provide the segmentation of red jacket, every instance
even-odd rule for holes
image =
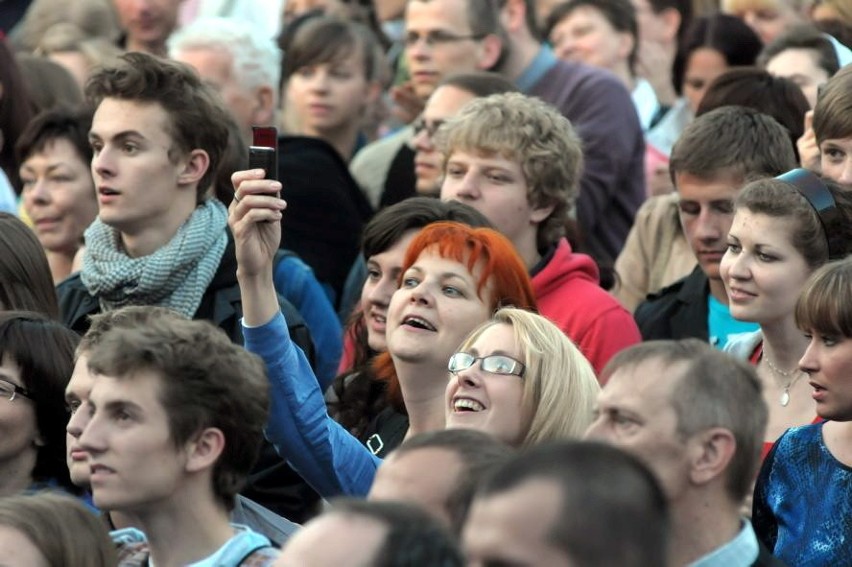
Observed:
[[[540,312],[558,326],[572,339],[599,374],[611,357],[621,350],[641,341],[641,335],[631,314],[614,298],[600,287],[598,267],[592,258],[584,254],[573,253],[569,243],[563,237],[549,262],[532,277],[532,284]]]

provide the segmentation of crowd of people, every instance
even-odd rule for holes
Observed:
[[[0,563],[13,567],[470,566],[852,566],[852,8],[842,0],[149,0],[4,1],[0,35]],[[256,127],[277,127],[275,161],[260,170],[248,159]]]

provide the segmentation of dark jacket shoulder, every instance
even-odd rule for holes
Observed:
[[[706,341],[710,340],[707,325],[709,310],[708,305],[709,281],[700,267],[696,266],[692,273],[657,292],[649,295],[636,309],[634,316],[644,340],[696,338]]]

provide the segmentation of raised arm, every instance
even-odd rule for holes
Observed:
[[[379,462],[359,441],[328,416],[323,397],[314,374],[303,353],[291,342],[284,319],[279,310],[273,279],[273,261],[281,236],[280,222],[286,203],[278,197],[281,183],[262,179],[262,170],[236,172],[232,177],[236,197],[229,208],[229,224],[234,235],[238,265],[237,274],[243,301],[245,347],[263,358],[269,374],[271,405],[266,435],[279,453],[325,498],[341,494],[362,496],[367,494]]]

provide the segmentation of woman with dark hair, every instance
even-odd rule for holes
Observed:
[[[849,562],[849,542],[852,537],[849,520],[852,515],[852,444],[852,375],[852,260],[847,259],[823,265],[807,282],[795,306],[795,320],[799,331],[804,334],[805,349],[798,363],[798,369],[807,375],[807,391],[816,403],[816,414],[825,421],[791,428],[782,435],[766,458],[755,487],[753,521],[756,534],[771,552],[789,565],[843,565]]]
[[[43,315],[31,312],[8,311],[0,313],[0,497],[30,490],[54,487],[70,491],[76,490],[70,480],[65,453],[65,430],[68,416],[65,406],[64,391],[74,367],[74,351],[79,338],[75,333]]]
[[[672,68],[672,83],[680,98],[673,107],[647,135],[646,169],[652,194],[657,194],[671,188],[667,167],[669,154],[674,143],[687,123],[691,121],[705,92],[713,81],[731,67],[748,66],[754,65],[762,47],[760,39],[749,27],[738,18],[722,14],[715,14],[694,19],[679,45]]]
[[[59,319],[58,301],[51,274],[51,270],[43,248],[34,234],[23,222],[12,214],[0,212],[0,311],[9,310],[25,310],[43,313],[54,319]]]
[[[795,305],[809,275],[828,261],[844,258],[852,251],[852,195],[830,181],[820,178],[804,169],[797,169],[777,177],[755,181],[744,188],[735,200],[735,212],[728,238],[728,248],[721,261],[719,270],[728,295],[731,315],[738,320],[760,323],[760,330],[733,338],[726,346],[725,350],[754,364],[763,386],[763,396],[769,408],[769,418],[764,447],[764,455],[782,433],[790,427],[812,423],[815,413],[808,376],[797,365],[809,342],[796,325]]]
[[[32,222],[34,230],[46,252],[54,282],[58,283],[71,274],[74,258],[83,243],[83,234],[99,213],[91,167],[92,151],[88,138],[93,112],[89,109],[73,110],[60,107],[39,114],[30,123],[18,140],[16,150],[21,165],[22,197],[24,209]]]
[[[772,117],[788,130],[794,149],[805,132],[805,116],[809,109],[807,98],[796,84],[790,80],[779,76],[774,76],[768,72],[755,67],[745,67],[728,70],[713,81],[698,106],[696,117],[723,106],[740,106],[753,109]]]
[[[382,447],[374,453],[381,457],[401,443],[409,422],[403,409],[390,404],[386,394],[387,383],[377,379],[372,367],[373,357],[387,349],[385,333],[388,309],[391,297],[398,287],[405,252],[409,244],[421,229],[434,222],[443,221],[456,221],[472,226],[490,226],[486,218],[471,207],[454,201],[445,202],[425,197],[412,197],[382,210],[366,225],[362,238],[363,256],[366,260],[366,279],[360,289],[360,298],[346,331],[344,356],[340,367],[341,373],[335,380],[329,395],[329,413],[350,432],[371,447]]]

